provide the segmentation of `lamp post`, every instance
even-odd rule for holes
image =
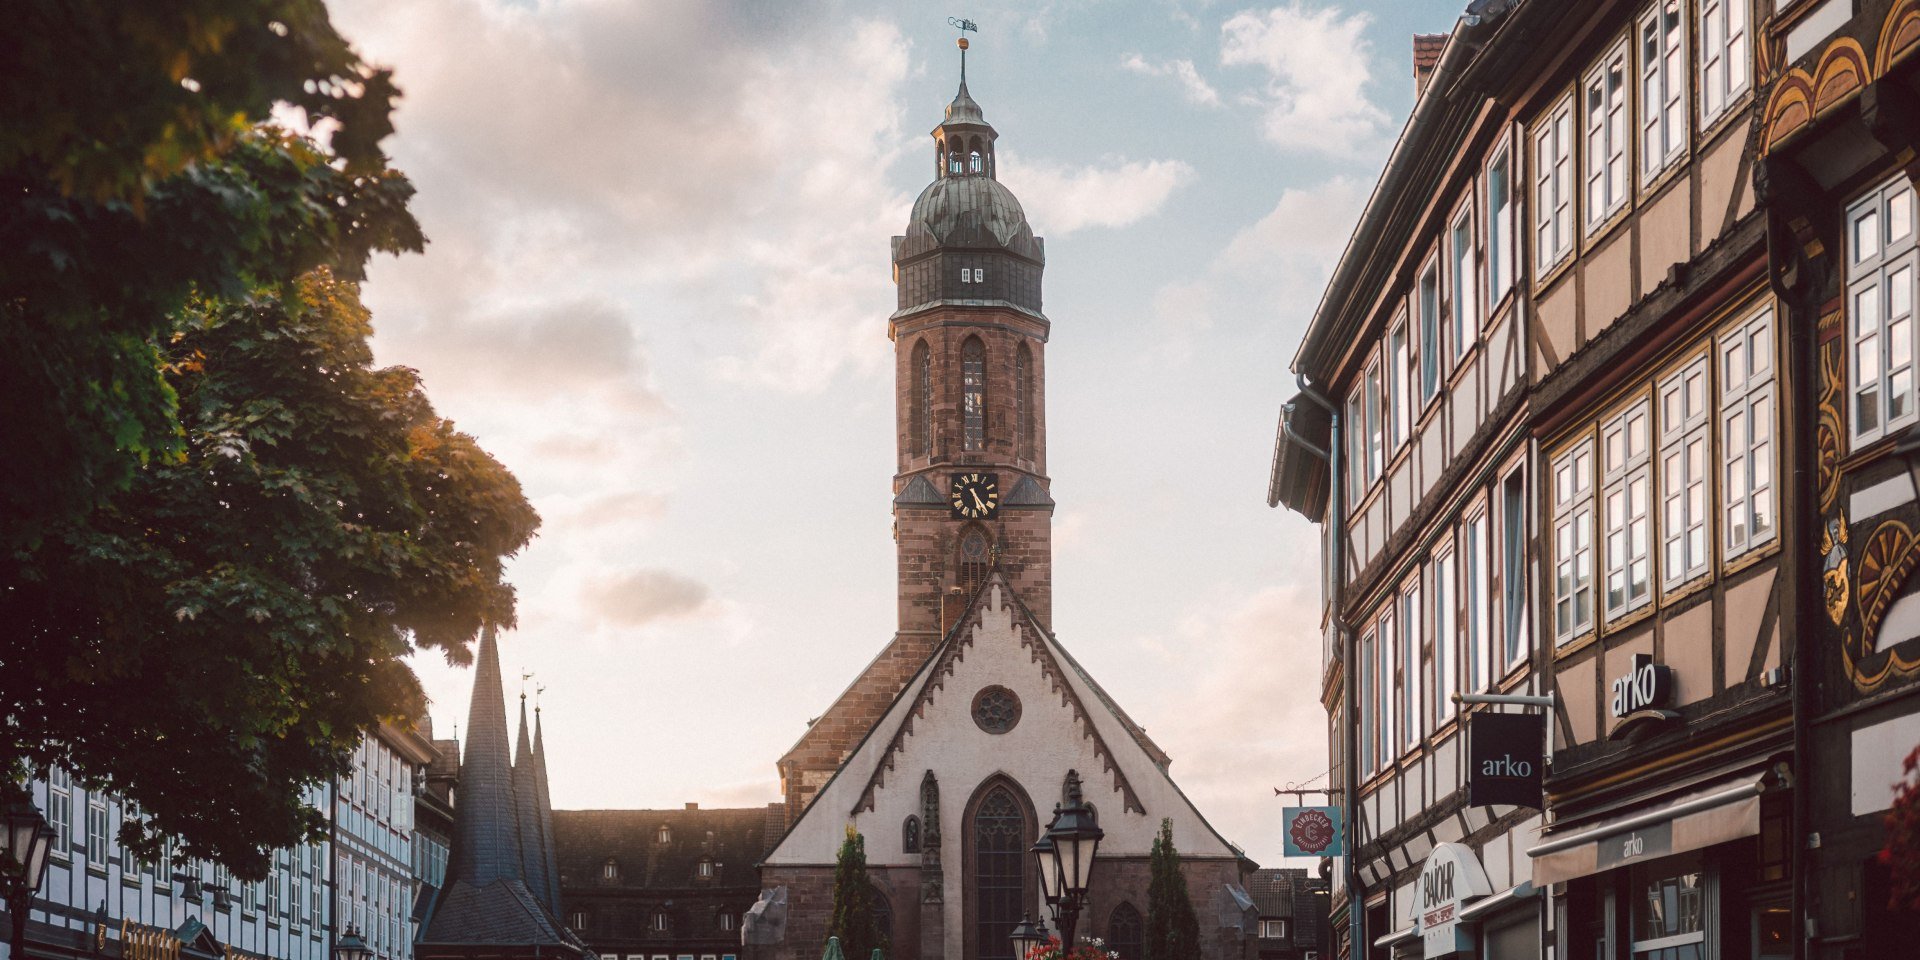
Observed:
[[[1023,915],[1022,921],[1013,930],[1010,937],[1015,951],[1015,960],[1025,960],[1034,949],[1045,943],[1046,937],[1044,931],[1033,923],[1029,914]]]
[[[351,926],[337,940],[333,949],[333,960],[370,960],[373,953],[355,926]]]
[[[11,923],[10,956],[16,960],[25,960],[26,928],[33,898],[43,882],[52,842],[58,836],[31,801],[23,798],[10,803],[6,808],[4,829],[0,834],[12,874],[6,887],[5,900]]]
[[[1083,800],[1078,772],[1069,770],[1066,782],[1067,803],[1058,809],[1043,841],[1050,847],[1050,856],[1041,857],[1042,883],[1050,888],[1047,892],[1049,903],[1054,905],[1055,918],[1061,932],[1063,952],[1072,950],[1079,913],[1084,908],[1095,855],[1105,832],[1098,826],[1096,814]],[[1035,853],[1040,852],[1040,844],[1036,844]],[[1047,863],[1051,859],[1051,876]]]

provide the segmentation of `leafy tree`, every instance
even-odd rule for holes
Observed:
[[[886,947],[880,930],[867,868],[863,836],[850,824],[836,860],[833,894],[833,909],[828,931],[830,942],[835,938],[847,957],[856,958],[868,957],[877,949]]]
[[[1920,775],[1920,747],[1916,747],[1905,759],[1901,780],[1895,784],[1895,797],[1884,820],[1887,834],[1887,845],[1878,853],[1878,859],[1891,871],[1890,909],[1898,911],[1920,911]]]
[[[34,546],[52,525],[81,516],[132,483],[142,463],[182,456],[186,441],[171,384],[159,372],[159,349],[173,333],[173,318],[195,294],[239,298],[258,285],[280,283],[324,264],[353,279],[373,251],[419,250],[425,241],[405,206],[413,187],[388,168],[377,144],[388,134],[395,91],[388,71],[368,67],[333,29],[320,0],[170,0],[166,3],[126,3],[119,0],[22,0],[8,6],[9,35],[25,39],[0,48],[0,257],[0,441],[9,454],[0,463],[0,550]],[[299,111],[328,136],[324,147],[263,126],[277,103]]]
[[[1153,843],[1150,852],[1147,927],[1143,945],[1144,960],[1196,960],[1200,956],[1199,925],[1189,897],[1186,881],[1180,867],[1180,858],[1174,844],[1170,818],[1163,818],[1159,835]]]
[[[529,541],[539,521],[514,478],[466,435],[435,414],[413,370],[372,366],[369,319],[353,285],[322,269],[240,300],[194,297],[182,309],[176,333],[158,346],[160,381],[177,396],[183,451],[135,470],[128,485],[82,516],[49,524],[39,548],[0,554],[0,617],[11,639],[0,651],[0,748],[13,770],[61,764],[85,785],[115,791],[138,803],[149,820],[122,833],[137,851],[151,854],[163,834],[182,838],[184,856],[216,859],[246,878],[265,874],[267,850],[320,836],[321,816],[301,803],[302,787],[342,773],[361,729],[420,706],[418,683],[399,657],[416,648],[434,648],[459,663],[483,623],[511,624],[515,597],[502,578],[503,561]]]

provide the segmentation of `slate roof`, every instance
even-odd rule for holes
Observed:
[[[542,852],[542,877],[545,883],[544,897],[550,909],[556,913],[560,911],[559,878],[557,867],[552,812],[540,707],[536,704],[533,746],[535,758],[534,773]]]
[[[1297,868],[1264,868],[1254,871],[1248,880],[1247,887],[1263,918],[1289,918],[1294,916],[1294,893],[1296,886],[1302,884],[1306,878],[1306,870]]]
[[[523,882],[516,878],[498,880],[482,885],[458,881],[443,896],[421,942],[446,945],[475,944],[521,946],[562,945],[586,952],[585,944],[557,921],[537,900]]]
[[[563,889],[665,889],[704,886],[758,886],[757,863],[779,836],[770,833],[767,807],[661,810],[561,810],[553,812],[555,854]],[[705,881],[697,880],[697,866],[703,858],[715,863],[715,877]],[[618,879],[604,880],[601,869],[608,857],[617,861]],[[656,841],[660,826],[669,826],[671,841],[665,845]]]

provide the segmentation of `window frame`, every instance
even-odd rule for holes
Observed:
[[[1460,660],[1462,667],[1461,688],[1468,693],[1480,693],[1492,688],[1498,674],[1494,664],[1491,608],[1491,511],[1483,499],[1469,509],[1456,534],[1456,549],[1459,560],[1459,584],[1456,591],[1462,611],[1460,634],[1463,640]]]
[[[1632,178],[1626,173],[1629,167],[1628,148],[1634,127],[1629,86],[1632,72],[1630,41],[1621,36],[1583,74],[1580,88],[1581,110],[1581,183],[1585,214],[1582,222],[1586,234],[1591,237],[1627,206],[1632,196]],[[1604,114],[1596,125],[1594,95],[1599,86]],[[1595,186],[1604,187],[1604,199],[1596,198]],[[1603,150],[1595,152],[1596,139],[1605,145]]]
[[[1427,661],[1423,668],[1422,692],[1426,699],[1426,722],[1430,731],[1437,731],[1454,718],[1457,708],[1451,697],[1460,690],[1459,677],[1460,652],[1458,648],[1459,598],[1457,583],[1459,564],[1455,544],[1449,543],[1435,551],[1428,565],[1427,600],[1428,628],[1423,634],[1423,651]]]
[[[1530,193],[1533,199],[1534,279],[1536,284],[1541,283],[1570,258],[1574,248],[1574,222],[1577,214],[1575,174],[1573,167],[1574,139],[1573,118],[1575,94],[1570,91],[1544,111],[1536,127],[1530,130],[1529,143],[1534,163],[1529,175]]]
[[[1703,133],[1728,114],[1751,87],[1752,13],[1748,0],[1699,0],[1699,52],[1695,74],[1700,89],[1699,128]],[[1724,82],[1716,84],[1713,73],[1720,69]],[[1738,12],[1739,29],[1734,31],[1732,14]]]
[[[1383,379],[1389,413],[1388,449],[1395,453],[1411,439],[1413,420],[1411,412],[1414,354],[1408,315],[1404,307],[1398,311],[1390,324],[1384,353],[1389,369]]]
[[[1531,659],[1532,610],[1529,587],[1532,566],[1529,559],[1529,523],[1532,511],[1524,460],[1502,475],[1498,491],[1501,611],[1500,640],[1502,656],[1497,659],[1501,666],[1497,674],[1509,673]]]
[[[1651,603],[1654,591],[1653,554],[1651,547],[1653,528],[1652,502],[1653,498],[1652,457],[1654,430],[1651,398],[1644,393],[1602,421],[1600,427],[1599,462],[1600,471],[1599,498],[1601,589],[1597,591],[1602,617],[1609,622],[1626,617]],[[1644,568],[1638,594],[1634,593],[1634,566]],[[1615,603],[1614,586],[1616,573],[1622,585],[1620,600]],[[1635,420],[1639,425],[1638,450],[1634,448]],[[1639,487],[1640,505],[1634,508],[1634,487]],[[1613,444],[1616,437],[1621,444],[1617,461]],[[1616,526],[1616,495],[1621,513]],[[1615,557],[1616,550],[1625,556]]]
[[[1774,306],[1768,299],[1741,314],[1724,327],[1716,338],[1715,351],[1719,401],[1715,414],[1721,452],[1719,519],[1722,525],[1719,539],[1724,558],[1731,560],[1767,545],[1778,536],[1778,463],[1780,432],[1780,409],[1778,401],[1778,346]],[[1730,359],[1737,355],[1745,356],[1737,376]],[[1740,439],[1734,437],[1736,418],[1743,421]],[[1759,343],[1765,346],[1764,363],[1757,361]],[[1764,423],[1764,436],[1755,429]],[[1736,526],[1745,534],[1736,539]],[[1733,522],[1737,510],[1741,523]]]
[[[1690,126],[1688,114],[1690,88],[1688,10],[1683,0],[1656,0],[1635,18],[1634,48],[1638,57],[1635,98],[1638,109],[1636,132],[1639,138],[1639,169],[1641,185],[1648,185],[1675,166],[1688,154]],[[1658,30],[1660,57],[1649,58],[1648,29]],[[1659,90],[1658,102],[1651,102],[1650,94],[1657,83]],[[1653,148],[1664,145],[1665,149],[1656,155]],[[1656,129],[1661,133],[1657,140],[1653,134]]]
[[[1447,312],[1451,328],[1451,360],[1456,367],[1461,360],[1479,341],[1483,317],[1479,294],[1476,241],[1474,192],[1470,190],[1450,221],[1446,239],[1448,295],[1452,301]]]
[[[1843,254],[1848,353],[1848,435],[1855,450],[1920,421],[1920,370],[1914,362],[1920,353],[1920,319],[1914,316],[1914,301],[1920,300],[1920,210],[1920,198],[1904,174],[1896,174],[1866,190],[1845,207]],[[1862,340],[1868,337],[1878,338],[1873,347],[1875,424],[1867,429],[1861,426],[1864,356]],[[1909,331],[1898,345],[1891,330],[1895,274],[1908,270],[1906,323]],[[1893,384],[1898,366],[1895,349],[1904,350],[1908,381],[1903,412],[1893,413]],[[1872,293],[1873,333],[1863,334],[1863,296]],[[1872,223],[1874,245],[1871,252],[1861,252],[1862,224]],[[1905,224],[1897,224],[1897,204],[1905,207]],[[1904,235],[1895,236],[1895,229],[1905,229]]]
[[[1485,297],[1486,315],[1490,317],[1499,308],[1514,285],[1518,254],[1516,232],[1518,197],[1514,190],[1514,151],[1511,139],[1500,141],[1483,170],[1482,190],[1486,213],[1487,255],[1483,273],[1487,287]],[[1496,203],[1496,181],[1500,202]]]
[[[1414,408],[1416,423],[1423,417],[1427,408],[1439,395],[1447,374],[1445,341],[1445,322],[1441,302],[1441,257],[1437,249],[1428,254],[1416,276],[1413,310],[1417,315],[1419,340],[1418,401]]]
[[[1553,457],[1548,482],[1552,484],[1553,520],[1552,528],[1553,612],[1552,621],[1556,646],[1564,646],[1595,629],[1594,566],[1595,537],[1594,474],[1597,452],[1590,432]],[[1580,593],[1587,592],[1584,618],[1581,613]],[[1586,572],[1583,586],[1580,575],[1583,559]],[[1568,615],[1561,615],[1563,603]]]
[[[1378,708],[1376,647],[1377,629],[1376,624],[1368,624],[1362,632],[1359,647],[1360,671],[1358,693],[1362,708],[1359,715],[1360,722],[1361,770],[1369,777],[1379,770],[1377,742],[1382,714]]]
[[[1424,569],[1415,569],[1402,584],[1399,596],[1400,642],[1398,646],[1399,695],[1398,714],[1401,724],[1397,755],[1403,755],[1417,749],[1424,739],[1426,709],[1425,668],[1421,657],[1425,641],[1423,594]]]
[[[1663,591],[1673,593],[1713,571],[1715,539],[1710,529],[1714,507],[1712,448],[1714,437],[1713,391],[1712,382],[1713,352],[1709,344],[1704,344],[1692,355],[1681,360],[1655,379],[1655,405],[1659,439],[1657,445],[1661,586]],[[1686,410],[1688,378],[1700,377],[1701,398],[1699,411]],[[1678,422],[1667,401],[1675,397],[1680,404]],[[1698,529],[1699,557],[1692,556],[1694,530]],[[1678,464],[1677,482],[1671,467]],[[1698,497],[1690,495],[1697,486]],[[1680,552],[1675,563],[1676,545]]]

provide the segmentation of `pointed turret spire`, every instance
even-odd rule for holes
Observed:
[[[944,120],[933,132],[937,145],[937,174],[939,178],[982,175],[995,179],[994,144],[997,134],[985,120],[981,107],[971,96],[967,86],[965,60],[968,42],[963,36],[958,42],[961,53],[961,72],[959,86],[955,97],[946,107]]]
[[[531,745],[525,692],[520,697],[520,714],[513,775],[515,814],[520,840],[521,875],[529,890],[544,900],[548,886],[544,873],[546,859],[538,809],[538,786],[536,781],[534,752]]]
[[[451,877],[480,886],[500,879],[524,879],[516,818],[502,678],[499,665],[495,629],[490,626],[481,633],[455,812],[457,852],[450,870]]]
[[[542,731],[541,712],[536,693],[535,720],[533,747],[537,804],[546,888],[544,892],[550,910],[558,914],[560,900],[556,852],[552,822],[552,808],[549,791],[546,758]]]

